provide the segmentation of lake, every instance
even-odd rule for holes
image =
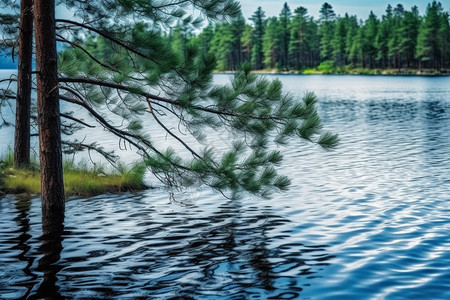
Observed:
[[[282,150],[285,155],[282,171],[293,179],[291,189],[268,200],[246,197],[240,200],[228,200],[208,189],[187,191],[176,196],[179,201],[170,201],[167,190],[161,187],[133,194],[105,195],[84,199],[72,198],[67,201],[63,238],[53,247],[43,241],[40,214],[40,199],[18,199],[8,196],[0,199],[0,299],[14,299],[47,295],[80,299],[96,298],[217,299],[450,299],[450,77],[270,75],[281,79],[286,91],[299,98],[307,91],[313,91],[319,96],[319,111],[326,129],[339,133],[342,143],[335,152],[326,152],[298,141]],[[0,153],[12,142],[12,128],[1,128],[0,133]],[[101,130],[92,134],[93,138],[104,141],[108,147],[117,147],[117,140],[106,138]],[[126,162],[135,158],[132,151],[120,151],[121,155]],[[218,83],[229,82],[229,75],[214,75]],[[55,259],[46,263],[49,256]]]

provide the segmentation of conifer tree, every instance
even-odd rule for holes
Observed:
[[[214,53],[215,58],[217,61],[217,69],[223,71],[229,70],[233,70],[233,57],[232,59],[233,52],[233,43],[234,39],[230,25],[226,23],[222,23],[216,25],[210,46],[211,48],[211,53]]]
[[[438,2],[434,1],[427,6],[426,14],[423,21],[420,26],[418,35],[416,52],[416,56],[420,61],[422,66],[429,68],[434,68],[439,69],[441,65],[440,60],[439,61],[441,50],[439,46],[439,30],[442,24],[441,20],[442,12],[442,5]],[[448,23],[448,16],[447,21]]]
[[[65,200],[63,178],[62,161],[61,128],[57,63],[56,34],[55,9],[55,4],[54,0],[34,0],[34,18],[36,49],[37,87],[37,102],[39,133],[39,151],[41,187],[43,229],[48,224],[61,224],[64,218]]]
[[[332,53],[335,66],[342,66],[346,64],[347,59],[346,54],[347,30],[347,24],[349,21],[349,16],[346,14],[344,18],[340,18],[337,20],[333,38],[332,43],[333,51]]]
[[[320,20],[319,18],[320,24],[319,30],[320,38],[320,52],[322,61],[326,61],[332,59],[333,51],[332,43],[334,30],[335,26],[336,15],[332,7],[329,3],[325,2],[322,6],[320,10]]]
[[[291,12],[287,2],[285,2],[279,16],[280,30],[279,34],[280,38],[280,63],[282,68],[286,70],[288,69],[289,61],[289,51],[290,29],[290,24]]]
[[[19,61],[18,72],[16,107],[15,135],[14,148],[14,165],[17,167],[25,167],[30,165],[30,127],[31,105],[32,64],[33,44],[33,0],[21,0],[21,10],[19,27],[18,46],[19,50],[18,57]]]
[[[252,38],[253,32],[253,28],[250,24],[245,24],[245,27],[243,33],[242,32],[241,43],[243,48],[242,53],[242,58],[244,62],[251,62],[252,51],[253,43],[253,36]]]
[[[364,32],[362,26],[360,26],[356,31],[356,32],[355,36],[350,40],[352,40],[351,45],[349,49],[349,59],[352,63],[353,66],[364,67],[364,51],[362,45],[363,45],[364,37]]]
[[[357,63],[353,54],[353,45],[358,41],[355,41],[358,36],[359,26],[358,21],[356,16],[350,16],[347,22],[347,31],[345,39],[346,39],[345,46],[345,51],[347,59],[348,64],[351,66],[355,66]]]
[[[439,63],[441,68],[449,67],[450,65],[450,13],[448,12],[442,12],[441,15],[440,20],[440,24],[438,34],[438,40],[440,51],[440,61]]]
[[[400,30],[400,45],[399,45],[401,56],[405,58],[407,67],[415,67],[417,66],[415,58],[415,50],[417,46],[417,40],[418,32],[420,24],[420,18],[417,6],[413,6],[411,11],[405,11],[404,17],[402,20]]]
[[[362,29],[363,36],[362,43],[361,48],[362,46],[363,58],[362,56],[363,62],[363,67],[373,68],[375,63],[376,53],[377,55],[377,49],[374,42],[376,39],[378,31],[378,27],[379,21],[373,12],[371,11],[368,18],[365,23]]]
[[[396,68],[400,68],[402,64],[403,58],[401,54],[401,47],[400,49],[401,42],[401,38],[402,30],[401,25],[405,12],[404,8],[402,4],[398,4],[393,11],[393,29],[388,42],[388,56],[390,60],[393,67]]]
[[[279,62],[281,53],[280,44],[280,34],[279,36],[280,28],[280,23],[276,17],[272,17],[267,20],[267,24],[265,28],[262,47],[264,55],[264,65],[268,68],[272,69],[276,68],[278,69],[282,67]]]
[[[307,13],[307,9],[300,6],[294,10],[294,15],[292,20],[290,32],[289,53],[292,58],[292,63],[294,68],[299,69],[306,66],[307,59],[305,57],[310,49],[308,49],[308,40],[309,40],[307,24],[308,21],[306,17]]]
[[[336,135],[323,131],[320,119],[315,108],[316,98],[313,94],[306,94],[302,101],[295,100],[291,96],[282,94],[281,83],[277,80],[270,82],[251,73],[251,64],[244,64],[236,73],[230,86],[213,86],[212,72],[216,65],[212,55],[199,52],[194,43],[188,45],[185,57],[178,56],[167,42],[158,24],[168,26],[182,17],[185,23],[195,26],[198,21],[163,1],[157,12],[154,3],[125,1],[117,2],[114,26],[98,17],[106,11],[89,3],[71,2],[77,6],[83,21],[58,20],[61,41],[71,46],[60,54],[60,90],[64,91],[60,96],[62,100],[82,106],[104,127],[118,136],[127,145],[139,150],[153,174],[168,186],[179,187],[205,184],[229,196],[239,195],[244,192],[267,197],[274,191],[287,189],[290,179],[277,174],[276,167],[281,163],[282,153],[270,149],[270,144],[283,145],[295,137],[315,143],[326,149],[334,149],[338,140]],[[97,58],[86,48],[83,39],[68,40],[64,38],[75,32],[81,37],[94,34],[108,40],[115,53],[107,57]],[[218,18],[224,15],[239,17],[239,8],[233,1],[205,1],[200,7],[207,18]],[[157,127],[182,149],[175,149],[155,142],[149,132]],[[216,132],[225,136],[229,147],[225,152],[217,152],[207,146]],[[128,23],[137,10],[142,20],[147,18],[153,22]],[[230,32],[230,26],[219,22],[216,26],[216,31]],[[224,40],[232,47],[232,36],[228,34]]]
[[[393,30],[394,30],[393,26],[392,9],[389,4],[387,10],[386,9],[387,14],[382,16],[382,20],[379,24],[377,32],[377,35],[375,39],[375,45],[377,52],[375,59],[379,65],[383,68],[389,67],[389,60],[388,58],[389,48],[388,44]]]
[[[190,39],[190,43],[199,50],[199,55],[204,55],[202,56],[208,55],[211,49],[211,42],[214,36],[214,28],[212,24],[211,23],[204,27],[200,34],[192,36]]]
[[[188,42],[189,28],[186,24],[182,24],[181,22],[178,22],[176,27],[171,31],[169,38],[169,43],[171,44],[173,51],[179,54],[182,60],[186,57],[187,53]]]
[[[29,166],[30,160],[30,125],[31,103],[32,66],[33,26],[33,1],[29,0],[21,0],[20,5],[9,0],[2,0],[2,5],[10,8],[10,13],[0,13],[0,31],[2,34],[1,39],[3,43],[0,43],[0,49],[6,50],[8,47],[11,51],[10,55],[14,58],[17,54],[18,63],[17,82],[17,87],[15,95],[11,94],[8,97],[16,101],[14,152],[14,165],[17,167],[25,167]]]
[[[245,20],[241,12],[237,17],[232,19],[230,23],[230,29],[232,37],[232,46],[231,44],[232,50],[232,70],[236,70],[240,68],[243,62],[243,50],[242,39],[244,32],[245,28]]]
[[[250,19],[254,23],[253,35],[253,39],[252,43],[253,45],[251,62],[255,69],[263,69],[263,61],[264,57],[263,48],[263,38],[265,30],[265,12],[259,7],[254,13]]]

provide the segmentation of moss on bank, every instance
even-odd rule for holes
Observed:
[[[91,196],[111,192],[120,192],[142,190],[146,188],[143,180],[146,169],[143,164],[137,164],[130,168],[126,168],[122,166],[114,172],[106,172],[103,167],[89,167],[87,163],[82,163],[75,165],[70,162],[64,162],[64,183],[66,196],[70,196],[74,195],[81,196]],[[41,190],[40,183],[40,173],[35,163],[29,168],[25,169],[13,168],[13,156],[9,153],[4,160],[0,159],[0,192],[15,194],[24,193],[39,194]]]

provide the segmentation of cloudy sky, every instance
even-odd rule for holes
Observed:
[[[380,0],[374,1],[352,0],[331,0],[327,1],[307,0],[289,0],[291,1],[286,1],[291,9],[291,11],[300,6],[306,7],[310,15],[318,18],[320,8],[325,1],[331,4],[336,14],[343,16],[346,12],[350,15],[356,15],[361,19],[366,19],[372,10],[379,18],[384,13],[388,4],[395,6],[400,2],[408,11],[414,5],[418,6],[420,14],[424,14],[428,3],[432,2],[432,0],[400,0],[392,1]],[[265,11],[266,17],[271,16],[278,16],[285,1],[265,0],[240,0],[242,11],[246,19],[250,18],[254,11],[260,6]],[[450,6],[446,1],[441,2],[445,10],[449,10]]]

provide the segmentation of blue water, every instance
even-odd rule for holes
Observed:
[[[54,247],[47,247],[42,235],[39,199],[22,199],[9,196],[0,199],[0,299],[10,299],[49,295],[80,299],[99,298],[270,299],[450,299],[450,162],[450,77],[294,76],[279,76],[292,96],[299,97],[307,90],[315,91],[319,98],[319,110],[326,128],[340,134],[343,143],[335,152],[326,152],[298,141],[283,150],[286,158],[281,170],[292,178],[292,187],[287,193],[277,194],[269,201],[250,197],[231,202],[205,188],[176,195],[177,202],[170,201],[167,191],[161,187],[134,194],[104,195],[86,199],[72,198],[68,200],[62,240],[56,242]],[[13,138],[2,127],[0,146],[5,147]],[[228,82],[228,75],[215,75],[218,83]],[[125,160],[134,154],[123,153]],[[96,138],[105,136],[101,130]],[[110,140],[111,148],[118,142]]]

